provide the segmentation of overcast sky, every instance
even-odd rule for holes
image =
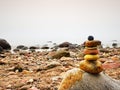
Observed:
[[[14,45],[25,44],[25,45],[44,44],[48,41],[52,41],[57,43],[67,41],[74,43],[81,43],[86,40],[87,36],[92,34],[95,38],[100,40],[104,42],[108,42],[112,40],[116,40],[120,41],[120,0],[0,0],[0,38],[3,38],[7,40],[10,44]]]

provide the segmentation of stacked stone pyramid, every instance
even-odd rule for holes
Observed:
[[[92,36],[88,36],[88,40],[86,41],[84,45],[85,45],[85,48],[83,52],[84,54],[84,60],[80,62],[80,67],[78,68],[74,68],[71,70],[67,71],[67,72],[64,77],[64,78],[61,83],[58,89],[59,90],[105,90],[106,86],[102,83],[104,82],[101,83],[101,80],[103,80],[103,75],[105,74],[101,73],[99,73],[103,71],[102,64],[98,59],[99,59],[99,52],[98,45],[101,45],[101,42],[98,40],[94,40],[94,37]],[[89,81],[93,80],[92,83]],[[100,83],[100,87],[98,87],[99,85]],[[115,88],[114,85],[113,88]],[[100,79],[97,79],[98,78]]]
[[[98,60],[99,58],[99,51],[97,47],[97,46],[101,44],[101,42],[97,40],[96,39],[95,41],[93,36],[88,36],[88,41],[85,42],[85,48],[83,52],[85,54],[84,59],[84,60],[80,62],[80,69],[81,69],[89,73],[96,74],[100,73],[103,69],[102,68],[102,63]]]

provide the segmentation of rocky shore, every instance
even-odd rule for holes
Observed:
[[[45,47],[40,51],[36,49],[38,48],[32,47],[32,49],[24,48],[18,47],[17,46],[15,50],[11,51],[8,50],[1,53],[0,54],[0,90],[58,90],[59,85],[62,80],[65,73],[67,71],[73,68],[78,68],[79,66],[80,61],[84,60],[83,55],[84,57],[83,50],[81,47],[72,47],[75,46],[69,43],[68,43],[66,43],[70,45],[63,47],[65,46],[60,45],[60,47],[55,47],[49,50],[48,51],[48,47]],[[103,72],[110,76],[110,77],[115,79],[120,80],[120,48],[99,48],[100,53],[100,57],[99,61],[102,62]]]

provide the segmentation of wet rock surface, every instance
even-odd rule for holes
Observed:
[[[70,53],[69,57],[62,56],[59,58],[50,58],[49,59],[50,55],[49,53],[53,53],[53,51],[49,51],[45,50],[46,51],[33,51],[35,52],[27,51],[20,51],[12,53],[13,52],[5,52],[4,54],[0,54],[0,90],[58,90],[58,88],[60,84],[66,71],[70,70],[70,69],[79,67],[79,63],[83,60],[83,56],[82,55],[78,57],[78,54],[82,52],[82,50],[75,51],[75,52],[68,50],[69,54]],[[102,58],[98,59],[102,62],[102,68],[103,66],[104,70],[103,72],[107,74],[111,77],[115,79],[120,80],[120,48],[110,48],[106,50],[110,51],[108,52],[100,52],[100,54]],[[56,52],[58,52],[57,50]],[[3,56],[5,57],[2,57]]]

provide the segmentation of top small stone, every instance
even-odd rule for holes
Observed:
[[[94,38],[93,36],[88,36],[88,40],[90,41],[95,39]]]

